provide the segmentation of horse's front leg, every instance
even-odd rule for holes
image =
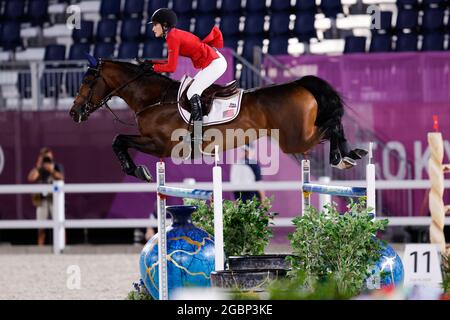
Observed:
[[[114,151],[120,162],[123,171],[128,175],[133,176],[144,181],[148,182],[152,182],[152,177],[147,167],[143,165],[136,166],[136,165],[128,153],[128,149],[131,148],[147,153],[152,144],[151,140],[148,138],[136,135],[126,135],[118,134],[114,139],[112,147]]]

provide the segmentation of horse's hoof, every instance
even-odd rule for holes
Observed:
[[[357,165],[356,161],[348,157],[345,157],[341,159],[341,161],[337,164],[333,164],[331,165],[332,167],[340,169],[340,170],[352,168],[353,166]]]
[[[355,149],[351,151],[350,151],[347,156],[348,157],[354,160],[359,160],[366,156],[368,153],[368,151],[363,149]]]
[[[339,166],[342,161],[342,157],[340,152],[338,151],[334,151],[330,153],[330,163],[332,167],[336,167]]]
[[[153,179],[151,174],[146,166],[140,165],[135,169],[134,173],[137,178],[147,182],[151,182]]]

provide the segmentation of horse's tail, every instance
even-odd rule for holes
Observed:
[[[318,106],[318,113],[315,124],[319,129],[319,132],[322,139],[330,139],[331,135],[338,136],[343,135],[341,120],[344,113],[344,101],[338,92],[326,81],[318,77],[309,75],[295,81],[300,85],[309,91],[316,99]]]

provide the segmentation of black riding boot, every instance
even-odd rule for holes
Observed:
[[[203,136],[202,127],[202,117],[203,119],[201,100],[199,95],[195,94],[190,100],[192,111],[191,109],[192,118],[194,125],[193,143],[195,152],[202,149]]]
[[[192,114],[192,118],[194,122],[197,121],[202,121],[203,116],[202,113],[202,109],[201,100],[199,95],[195,94],[195,96],[194,94],[190,100],[190,103],[192,108],[191,112]]]

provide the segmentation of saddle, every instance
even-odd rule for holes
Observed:
[[[223,86],[221,85],[214,84],[209,87],[203,92],[201,96],[202,110],[202,115],[207,115],[210,113],[213,101],[216,98],[222,98],[222,99],[231,97],[240,91],[239,90],[236,79],[235,80]],[[191,113],[191,105],[187,97],[187,91],[191,85],[193,81],[191,81],[186,87],[181,96],[179,103],[182,108],[190,113]]]

